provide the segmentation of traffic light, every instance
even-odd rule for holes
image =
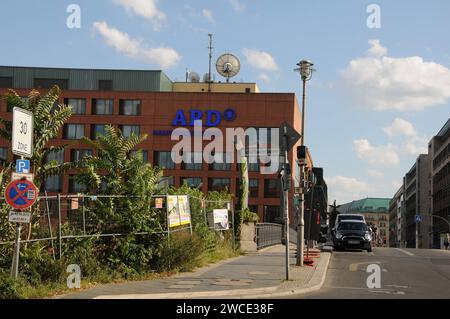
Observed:
[[[297,157],[299,164],[304,165],[306,165],[307,153],[307,147],[305,146],[298,146],[297,149]]]

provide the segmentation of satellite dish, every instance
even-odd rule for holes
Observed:
[[[222,55],[217,59],[216,66],[217,72],[221,75],[227,78],[227,82],[229,82],[229,78],[236,76],[239,73],[240,69],[240,62],[238,58],[232,54],[227,53]]]
[[[194,83],[198,83],[200,81],[200,77],[198,73],[194,72],[190,72],[188,77],[190,82]]]

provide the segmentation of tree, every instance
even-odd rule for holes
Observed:
[[[75,167],[73,163],[58,163],[54,161],[47,163],[48,156],[65,149],[66,145],[56,147],[54,146],[47,146],[50,140],[57,137],[64,124],[68,121],[72,114],[72,109],[70,106],[58,103],[61,92],[58,86],[53,86],[43,97],[37,89],[31,91],[26,99],[22,99],[15,91],[10,89],[4,97],[8,106],[18,107],[30,111],[33,115],[34,126],[33,139],[33,148],[32,155],[30,159],[31,171],[34,175],[34,183],[39,189],[44,179],[50,176],[62,174],[71,168]],[[10,142],[12,138],[12,122],[0,117],[0,125],[4,125],[0,129],[0,136]],[[36,214],[38,207],[36,204],[32,209],[33,220],[36,222]],[[3,170],[8,166],[14,169],[15,163],[6,162],[3,166]],[[33,225],[31,222],[29,225],[27,238],[30,239]]]

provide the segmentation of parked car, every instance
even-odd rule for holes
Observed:
[[[339,214],[336,219],[335,226],[336,228],[341,221],[348,220],[358,220],[363,222],[366,223],[364,216],[360,214]]]
[[[366,250],[371,253],[372,249],[372,236],[371,232],[369,228],[365,222],[360,220],[344,220],[339,223],[335,231],[333,238],[333,244],[334,250],[357,249]]]

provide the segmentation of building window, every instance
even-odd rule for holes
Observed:
[[[185,170],[202,170],[203,163],[202,156],[202,152],[187,152],[183,154],[183,160],[181,168]]]
[[[113,89],[113,84],[112,80],[99,80],[98,82],[98,86],[100,91],[109,91]]]
[[[67,90],[68,88],[68,79],[58,79],[40,78],[35,78],[34,81],[34,88],[39,88],[48,89],[52,88],[55,85],[59,86],[59,88],[63,90]]]
[[[226,189],[230,189],[230,179],[228,178],[209,178],[208,181],[208,191],[222,191]]]
[[[12,77],[8,77],[0,76],[0,87],[3,88],[12,88],[13,86],[13,79]]]
[[[283,218],[281,216],[281,211],[280,206],[273,206],[265,205],[264,208],[264,222],[275,223],[281,223],[283,222]]]
[[[165,176],[164,178],[163,176],[158,185],[159,188],[167,188],[173,186],[174,186],[174,177],[172,176],[167,177]]]
[[[106,132],[106,125],[102,124],[96,124],[91,126],[91,133],[92,139],[97,139],[101,136],[105,136]]]
[[[182,178],[182,183],[185,184],[190,187],[194,187],[196,188],[202,185],[202,178],[196,177],[188,177],[186,178]]]
[[[155,166],[157,166],[163,169],[175,169],[175,164],[171,156],[171,152],[163,151],[156,151],[155,154],[154,159],[155,157]]]
[[[214,155],[211,155],[210,161],[209,162],[213,164],[209,164],[209,170],[222,171],[227,171],[231,170],[231,168],[232,154],[226,153],[218,153]],[[215,159],[216,160],[218,161],[216,163]]]
[[[141,100],[120,100],[119,109],[119,114],[122,115],[140,115],[141,111]]]
[[[0,162],[3,161],[7,161],[8,157],[8,148],[4,147],[0,147]]]
[[[75,176],[70,176],[69,179],[69,193],[81,193],[86,191],[87,189],[86,185],[82,184],[77,181],[76,180]]]
[[[84,136],[84,125],[82,124],[67,124],[65,128],[65,134],[64,138],[67,139],[79,139]]]
[[[112,99],[93,99],[92,102],[92,114],[97,115],[111,115],[113,114],[113,110],[114,100]]]
[[[259,191],[258,183],[258,179],[249,179],[249,197],[253,197],[254,198],[258,197],[258,189]]]
[[[65,98],[63,103],[72,107],[72,114],[78,115],[82,115],[86,114],[86,99],[76,98]]]
[[[92,150],[88,149],[71,149],[71,160],[72,162],[76,162],[81,161],[84,157],[88,155],[92,155]]]
[[[264,197],[267,198],[278,198],[280,197],[279,180],[275,179],[265,179],[264,182]]]
[[[132,133],[133,133],[137,136],[141,135],[140,134],[140,126],[138,125],[122,125],[119,127],[124,137],[127,138],[131,137]]]
[[[50,153],[46,156],[46,163],[50,163],[51,161],[55,161],[59,164],[63,164],[64,162],[64,150],[57,150],[59,151],[54,151]]]
[[[143,162],[146,163],[148,162],[148,151],[146,150],[140,150],[141,154],[142,154]],[[138,153],[138,151],[136,150],[132,150],[130,154],[130,156],[136,156]]]
[[[62,176],[54,175],[53,175],[46,178],[44,183],[45,185],[45,190],[49,192],[61,192],[62,190]]]

